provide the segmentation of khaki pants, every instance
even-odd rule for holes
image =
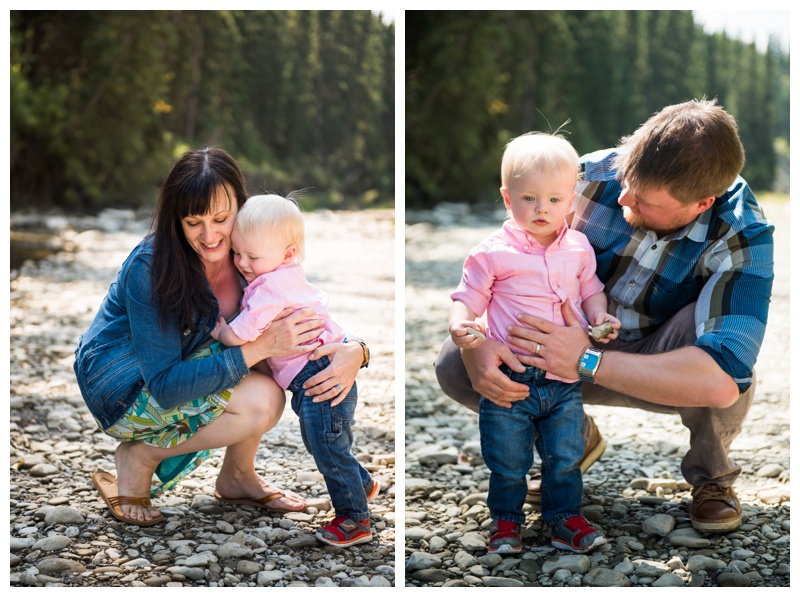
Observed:
[[[736,403],[724,409],[704,407],[672,407],[655,404],[588,383],[581,385],[584,404],[631,407],[653,412],[680,415],[682,422],[690,431],[690,449],[683,458],[681,469],[685,480],[695,487],[712,481],[723,487],[730,487],[741,472],[741,467],[728,457],[731,442],[740,432],[754,397],[756,383],[754,371],[752,385],[742,393]],[[640,354],[657,354],[693,345],[696,339],[694,319],[695,304],[692,303],[681,310],[655,333],[638,341],[630,342],[616,340],[604,345],[603,349]],[[435,361],[436,376],[445,395],[478,413],[480,395],[472,388],[458,348],[448,336]]]

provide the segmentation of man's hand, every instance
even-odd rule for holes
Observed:
[[[526,385],[513,381],[499,370],[499,366],[504,363],[513,370],[522,372],[526,369],[506,345],[498,341],[489,339],[476,348],[462,351],[462,358],[473,387],[478,392],[496,405],[510,409],[512,402],[525,399],[529,395],[529,391]]]
[[[578,375],[578,365],[582,354],[591,344],[585,331],[572,310],[571,304],[568,299],[562,306],[562,312],[566,326],[560,326],[539,317],[521,314],[518,320],[526,326],[510,326],[508,342],[533,354],[529,356],[520,356],[519,360],[525,364],[537,367],[565,379],[576,379]]]

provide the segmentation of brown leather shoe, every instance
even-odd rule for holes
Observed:
[[[584,412],[584,422],[583,435],[585,447],[583,456],[579,464],[581,472],[584,473],[593,463],[597,461],[604,452],[607,445],[592,417]],[[528,483],[528,490],[526,498],[526,502],[530,504],[541,504],[541,475],[537,473],[533,475]]]
[[[692,491],[692,502],[690,508],[690,513],[692,525],[696,530],[703,532],[726,532],[735,530],[739,527],[742,517],[742,509],[739,501],[733,489],[721,487],[713,482],[696,487]]]
[[[579,464],[582,473],[585,473],[590,466],[599,459],[606,449],[607,444],[606,440],[602,437],[597,426],[592,417],[584,412],[584,422],[583,435],[585,448],[583,457]]]

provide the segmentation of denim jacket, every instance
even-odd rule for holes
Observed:
[[[236,386],[249,371],[240,347],[233,347],[207,358],[187,360],[189,356],[207,344],[218,315],[218,308],[206,317],[198,316],[195,322],[197,332],[180,329],[175,317],[169,317],[166,328],[160,327],[158,307],[153,301],[151,280],[152,248],[148,237],[138,244],[123,264],[115,282],[111,286],[94,320],[79,342],[74,367],[79,387],[89,410],[105,430],[119,420],[134,402],[142,389],[146,389],[163,409],[172,408],[188,401]]]

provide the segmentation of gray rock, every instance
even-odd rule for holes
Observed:
[[[200,580],[204,579],[206,574],[204,569],[196,567],[178,566],[167,568],[167,572],[173,575],[181,575],[192,580]]]
[[[33,549],[44,551],[57,551],[67,548],[72,542],[71,538],[61,535],[52,535],[39,540],[33,545]]]
[[[86,567],[80,563],[71,559],[61,558],[48,558],[37,562],[37,567],[40,573],[53,576],[61,576],[67,574],[81,574],[86,571]]]
[[[720,587],[749,587],[752,583],[748,577],[740,573],[724,572],[717,576],[717,582]]]
[[[16,537],[10,537],[10,547],[11,551],[19,551],[30,548],[36,543],[36,539],[29,537],[22,538]]]
[[[545,574],[551,574],[557,570],[563,569],[573,573],[584,574],[590,569],[591,561],[588,556],[580,554],[571,554],[548,558],[542,565],[542,572]]]
[[[257,586],[265,586],[271,583],[279,581],[283,579],[283,572],[276,570],[268,570],[259,572],[257,578]]]
[[[65,525],[76,524],[81,524],[85,523],[84,517],[74,508],[66,506],[56,506],[45,515],[45,523],[49,526],[61,524]]]
[[[247,576],[259,573],[263,570],[263,565],[259,563],[251,561],[245,560],[240,560],[236,566],[236,573]]]
[[[462,569],[468,569],[474,565],[478,564],[478,560],[473,555],[466,551],[457,551],[454,557],[454,560],[457,566]]]
[[[237,559],[250,559],[254,552],[248,547],[235,542],[227,542],[220,546],[217,551],[216,555],[220,560]]]
[[[656,587],[680,587],[685,586],[685,582],[682,578],[675,574],[669,573],[665,573],[659,577],[653,582],[651,586]]]
[[[443,563],[440,558],[428,553],[419,551],[411,553],[406,563],[406,570],[412,572],[432,568],[441,568]]]
[[[384,577],[380,575],[375,576],[371,577],[369,582],[369,586],[376,587],[392,587],[391,581]]]
[[[283,543],[288,547],[294,549],[303,549],[309,547],[319,546],[320,543],[313,534],[306,534],[302,534],[287,540]]]
[[[632,586],[630,579],[620,572],[600,567],[592,569],[583,576],[582,583],[584,586],[603,587],[627,587]]]
[[[771,464],[767,464],[761,467],[756,471],[756,475],[760,477],[772,478],[780,476],[785,470],[782,466],[772,463]]]
[[[524,586],[522,582],[516,579],[504,577],[497,577],[487,576],[482,579],[484,586],[491,587],[519,587]]]
[[[726,567],[725,563],[716,559],[702,555],[692,555],[687,562],[687,570],[692,572],[705,571],[714,571],[722,569]]]
[[[458,544],[464,549],[470,551],[477,551],[486,549],[487,539],[482,533],[474,532],[468,532],[458,539]]]
[[[445,549],[448,544],[446,540],[437,536],[435,536],[430,539],[429,544],[429,551],[432,553],[437,553]]]
[[[442,583],[454,577],[453,573],[437,568],[431,568],[427,569],[414,571],[411,575],[412,579],[426,583]]]
[[[674,529],[676,522],[674,518],[667,514],[658,514],[644,520],[642,523],[642,530],[649,535],[655,535],[661,537],[666,537]]]
[[[218,558],[213,553],[206,551],[191,555],[184,560],[184,566],[191,567],[206,567],[213,563],[217,562]]]
[[[702,535],[694,529],[689,527],[674,530],[668,535],[668,539],[671,545],[678,547],[685,547],[695,549],[701,549],[707,547],[711,544],[710,540]]]
[[[60,470],[55,466],[49,463],[41,463],[43,464],[38,464],[30,468],[29,473],[31,477],[37,478],[41,478],[54,476],[60,473]]]
[[[430,532],[429,530],[421,527],[411,527],[406,529],[405,534],[406,540],[419,541],[425,538]]]

